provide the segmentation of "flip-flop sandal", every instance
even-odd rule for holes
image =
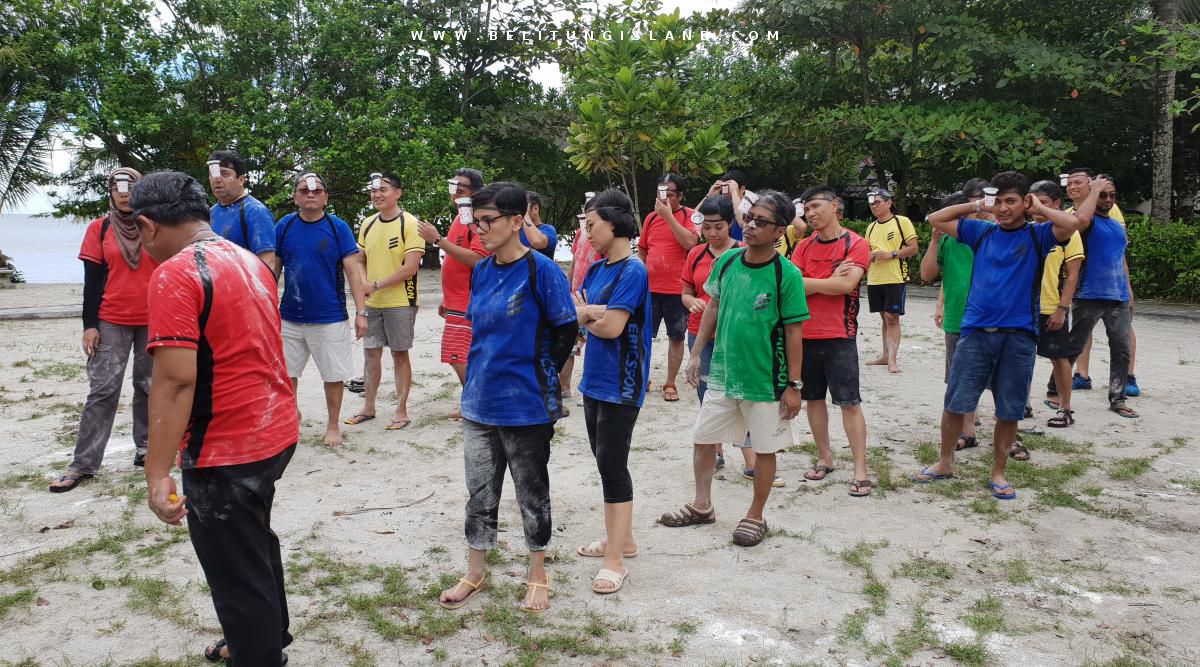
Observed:
[[[1043,400],[1043,404],[1048,407],[1054,410],[1061,410],[1061,404],[1057,401],[1047,399]]]
[[[836,469],[832,467],[820,464],[814,466],[803,474],[804,478],[810,481],[819,481],[823,480]]]
[[[606,554],[605,549],[602,545],[603,540],[596,540],[588,544],[577,547],[577,554],[586,557],[594,557],[603,558]],[[622,554],[623,559],[634,558],[639,554],[636,549],[631,553],[626,553]]]
[[[467,586],[470,590],[466,596],[456,602],[444,601],[439,598],[439,605],[445,609],[454,610],[461,608],[467,604],[473,596],[484,588],[486,576],[483,576],[477,583],[469,581],[465,577],[461,578],[458,583]]]
[[[624,574],[605,568],[599,571],[593,579],[592,588],[593,592],[602,595],[612,594],[618,592],[622,587],[625,580],[629,574],[627,569]],[[607,582],[615,585],[615,587],[609,588],[601,588],[597,586],[597,582]]]
[[[392,421],[389,425],[385,427],[385,430],[392,431],[399,430],[403,429],[407,427],[411,424],[411,420],[407,419],[403,419],[405,420]]]
[[[956,443],[955,451],[961,451],[967,449],[978,447],[978,441],[976,436],[968,436],[961,433]]]
[[[59,477],[55,482],[61,482],[66,481],[71,483],[66,485],[58,486],[50,485],[48,488],[49,491],[55,493],[63,493],[74,489],[83,481],[87,479],[92,479],[95,475],[80,473],[69,472]]]
[[[711,507],[706,512],[702,512],[697,509],[691,504],[687,502],[680,511],[664,513],[658,520],[658,523],[667,527],[682,527],[705,524],[710,524],[715,522],[715,508]]]
[[[351,425],[358,425],[376,418],[375,415],[368,415],[359,413],[352,417],[344,420],[344,424]]]
[[[993,481],[988,481],[991,488],[992,495],[999,500],[1012,500],[1016,498],[1016,494],[1015,490],[1010,494],[1007,495],[1000,492],[1014,489],[1011,484],[1007,484],[1001,485],[997,484]]]
[[[1050,418],[1047,423],[1047,426],[1053,428],[1065,428],[1074,424],[1075,420],[1073,416],[1074,412],[1073,410],[1064,410],[1059,408],[1057,416]]]
[[[547,591],[547,596],[549,599],[550,589],[550,578],[547,573],[547,580],[545,584],[529,581],[525,582],[528,589],[540,588],[545,588]],[[544,612],[549,608],[549,604],[543,608],[535,608],[526,606],[523,601],[520,607],[522,611],[533,614],[540,614]]]
[[[859,497],[863,497],[870,496],[875,485],[871,480],[867,479],[865,480],[854,480],[851,485],[852,489],[848,492],[850,496]]]
[[[767,522],[751,519],[747,517],[742,519],[738,524],[733,533],[732,541],[739,546],[748,547],[756,546],[762,542],[768,530]]]
[[[1110,407],[1109,410],[1124,418],[1132,419],[1139,417],[1138,413],[1124,405],[1114,407]]]
[[[680,400],[676,385],[672,383],[664,384],[662,388],[664,401],[669,402],[676,402]]]
[[[935,481],[939,481],[954,478],[953,474],[943,474],[932,472],[930,472],[929,467],[925,467],[916,475],[912,476],[912,481],[919,484],[927,484]],[[926,479],[921,479],[923,475]]]
[[[1009,458],[1018,461],[1029,461],[1031,457],[1029,450],[1024,446],[1020,444],[1016,444],[1010,449]]]

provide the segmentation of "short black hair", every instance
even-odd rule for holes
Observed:
[[[941,201],[940,208],[946,208],[953,206],[967,203],[970,201],[967,195],[962,191],[956,191],[943,197]]]
[[[819,195],[828,195],[828,199],[840,199],[836,191],[832,186],[826,185],[816,185],[805,190],[800,196],[801,201],[806,201]]]
[[[401,180],[394,172],[385,170],[386,171],[381,172],[381,179],[388,182],[394,187],[398,189],[402,188]]]
[[[779,225],[786,226],[791,224],[795,216],[795,207],[790,198],[783,193],[775,190],[768,189],[758,192],[759,197],[754,205],[763,205],[772,210],[776,217]]]
[[[543,202],[543,198],[541,194],[530,189],[527,193],[527,204],[529,207],[536,206],[541,209]]]
[[[1032,184],[1029,189],[1030,193],[1037,195],[1044,195],[1053,201],[1061,201],[1064,196],[1063,190],[1059,183],[1051,180],[1041,180]]]
[[[455,176],[467,177],[469,184],[469,188],[474,192],[478,191],[485,186],[482,172],[477,169],[463,167],[456,170]]]
[[[997,194],[1001,194],[1011,192],[1015,192],[1022,197],[1029,193],[1029,182],[1027,177],[1018,172],[1009,170],[999,173],[994,176],[991,181],[991,186],[997,188]]]
[[[527,210],[528,202],[527,192],[521,184],[513,182],[498,181],[490,184],[471,195],[471,204],[473,209],[494,208],[504,215],[524,214]]]
[[[193,222],[208,222],[210,218],[207,196],[200,183],[190,176],[179,171],[159,170],[146,175],[131,187],[130,206],[136,214],[135,219],[140,220],[137,216],[144,216],[158,224],[173,227]]]
[[[217,160],[220,166],[232,169],[238,177],[246,174],[247,170],[247,162],[241,155],[231,150],[218,150],[209,155],[209,161]]]
[[[1096,177],[1096,172],[1092,169],[1088,167],[1084,166],[1077,166],[1073,167],[1067,171],[1068,177],[1076,174],[1081,173],[1086,174],[1090,178]]]
[[[969,199],[974,198],[978,198],[983,196],[983,188],[989,185],[987,179],[975,177],[967,180],[963,185],[960,191]]]
[[[735,219],[733,209],[732,200],[728,197],[720,195],[707,197],[702,201],[697,210],[703,215],[718,215],[726,221],[732,224]]]
[[[664,185],[672,182],[676,187],[677,192],[684,192],[685,186],[685,179],[680,175],[673,173],[667,173],[658,180],[658,185]]]
[[[610,188],[598,194],[586,204],[585,210],[590,211],[594,210],[600,218],[608,222],[612,225],[614,236],[631,239],[637,236],[639,231],[637,221],[634,215],[632,202],[628,196],[620,190],[615,188]]]
[[[1111,182],[1114,186],[1114,190],[1118,190],[1117,183],[1114,177],[1109,174],[1105,173],[1097,174],[1096,178],[1102,178],[1107,180]]]
[[[737,182],[741,187],[746,185],[747,176],[742,170],[732,169],[727,171],[718,179],[724,181],[732,180]]]

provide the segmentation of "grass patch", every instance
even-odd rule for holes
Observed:
[[[889,651],[883,663],[889,667],[903,667],[916,652],[924,648],[936,645],[938,640],[937,636],[930,626],[928,614],[924,608],[923,601],[914,608],[912,624],[907,628],[899,632],[893,640]]]
[[[36,593],[33,589],[25,589],[9,595],[0,596],[0,620],[4,619],[12,609],[26,606],[34,601]]]
[[[950,563],[928,559],[923,557],[916,557],[901,564],[897,571],[893,571],[893,576],[899,576],[928,581],[945,581],[954,577],[954,568]]]
[[[1006,579],[1010,584],[1017,585],[1030,584],[1035,580],[1031,574],[1030,575],[1028,561],[1018,559],[1001,562],[1001,565]]]
[[[1130,480],[1141,476],[1150,470],[1154,457],[1134,457],[1118,459],[1109,465],[1108,474],[1111,479],[1118,480]]]
[[[1057,436],[1051,435],[1021,434],[1025,445],[1032,450],[1040,452],[1050,452],[1067,455],[1082,455],[1091,453],[1094,446],[1090,443],[1074,443]]]
[[[989,593],[975,602],[971,607],[969,613],[963,617],[962,621],[982,638],[989,634],[1005,631],[1005,625],[1002,600],[993,596]]]
[[[32,367],[32,377],[39,380],[73,381],[81,378],[84,376],[86,368],[83,364],[55,361]]]
[[[867,448],[867,461],[868,469],[875,474],[875,489],[880,497],[885,497],[887,492],[910,486],[912,483],[906,475],[898,474],[892,460],[890,453],[885,447]]]
[[[845,616],[840,624],[838,633],[841,641],[846,642],[863,640],[865,629],[868,617],[868,610],[864,609],[860,609]]]
[[[972,667],[981,667],[986,664],[990,659],[990,655],[986,648],[982,644],[976,643],[953,643],[943,646],[944,653],[963,664]]]
[[[990,522],[996,522],[1008,520],[1012,515],[1000,510],[1000,500],[990,497],[982,497],[972,500],[967,507],[974,513],[981,515]]]
[[[29,584],[36,576],[47,575],[59,577],[66,566],[77,560],[84,560],[98,553],[106,553],[117,558],[118,562],[127,561],[126,546],[151,532],[152,528],[134,525],[130,519],[117,524],[107,524],[100,527],[99,533],[95,538],[85,539],[66,546],[38,553],[5,570],[0,571],[0,583]]]
[[[879,549],[887,546],[888,542],[884,540],[877,543],[859,542],[853,547],[843,551],[839,554],[839,558],[845,563],[862,571],[865,579],[862,591],[870,603],[872,612],[881,617],[885,612],[887,600],[890,596],[890,590],[875,574],[871,563],[872,559]]]
[[[917,443],[913,453],[914,457],[918,463],[923,466],[927,466],[936,462],[940,455],[940,443],[927,441]]]

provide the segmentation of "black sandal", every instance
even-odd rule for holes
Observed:
[[[50,485],[48,488],[49,491],[55,493],[63,493],[75,489],[83,481],[87,479],[92,479],[94,475],[69,471],[58,478],[55,482],[61,482],[65,481],[70,482],[68,485],[58,486]]]
[[[968,436],[961,433],[956,444],[955,451],[960,451],[971,448],[974,448],[978,446],[978,442],[976,436]]]
[[[1024,446],[1020,444],[1014,444],[1009,453],[1009,457],[1017,461],[1029,461],[1031,457],[1029,450]]]
[[[870,496],[875,486],[874,482],[868,479],[864,480],[853,480],[851,487],[854,488],[847,493],[854,497],[863,497]]]
[[[1058,428],[1064,428],[1072,425],[1076,422],[1073,416],[1074,412],[1073,410],[1065,410],[1060,408],[1056,416],[1049,419],[1047,423],[1047,427]]]
[[[228,661],[226,657],[221,656],[221,649],[225,647],[228,644],[224,638],[219,638],[212,646],[204,648],[203,657],[209,662],[216,663]]]

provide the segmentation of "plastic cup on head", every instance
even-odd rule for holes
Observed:
[[[317,190],[317,180],[316,176],[312,175],[305,176],[305,182],[308,190],[313,191]]]
[[[219,178],[221,175],[220,161],[216,160],[210,160],[207,162],[209,175],[214,178]]]
[[[995,206],[996,196],[998,193],[998,189],[994,187],[983,187],[984,199],[984,205],[990,207]]]
[[[804,201],[798,198],[793,200],[793,203],[795,207],[795,211],[796,217],[804,217]]]
[[[117,180],[116,183],[117,191],[120,193],[129,193],[129,180]]]
[[[1069,179],[1069,174],[1064,173],[1059,175],[1060,179],[1060,186],[1066,187]]]

